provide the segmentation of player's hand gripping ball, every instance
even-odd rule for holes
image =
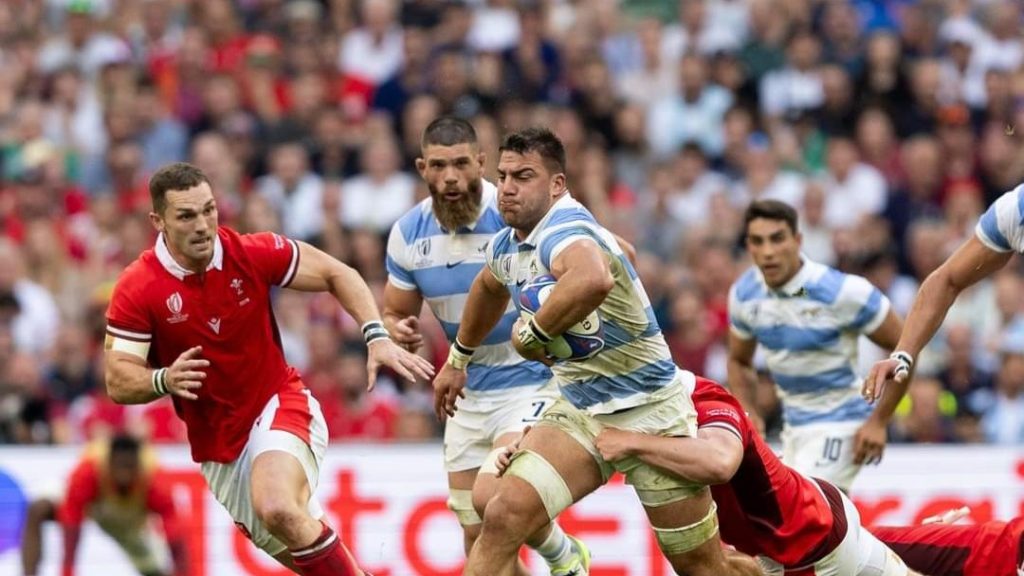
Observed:
[[[581,361],[594,356],[605,346],[604,333],[602,321],[596,310],[580,322],[570,328],[561,335],[553,339],[545,348],[549,355],[558,360],[571,361]],[[524,322],[528,322],[543,304],[554,288],[557,279],[550,275],[545,275],[534,278],[522,288],[519,295],[520,315]]]

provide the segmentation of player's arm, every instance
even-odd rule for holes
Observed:
[[[423,298],[419,291],[403,289],[388,281],[385,286],[384,293],[383,319],[384,325],[395,341],[414,353],[422,346],[423,338],[419,325],[419,315],[422,308]]]
[[[549,267],[552,274],[558,280],[543,306],[541,306],[534,318],[535,327],[550,339],[559,335],[582,320],[599,307],[614,287],[614,280],[608,260],[608,254],[592,239],[582,237],[567,246],[554,256]]]
[[[414,381],[418,378],[429,379],[433,374],[433,367],[428,361],[401,348],[390,339],[386,333],[373,332],[378,328],[383,331],[380,314],[372,292],[361,276],[352,268],[307,243],[297,242],[299,262],[294,276],[287,287],[297,290],[311,292],[329,292],[339,303],[363,328],[369,351],[368,358],[369,388],[373,389],[378,369],[385,364],[407,380]]]
[[[648,464],[695,483],[710,485],[726,483],[734,476],[742,461],[744,451],[743,442],[734,430],[714,426],[700,428],[696,438],[656,436],[612,428],[605,428],[596,439],[596,446],[605,459],[612,462],[627,457],[635,457]]]
[[[885,387],[880,400],[870,416],[858,430],[854,438],[854,463],[859,464],[875,464],[880,461],[887,441],[887,428],[898,405],[909,387],[909,379],[897,380]],[[897,314],[890,307],[881,325],[867,335],[870,340],[881,348],[891,351],[896,348],[902,329],[902,322]]]
[[[449,351],[448,359],[433,382],[435,406],[435,414],[442,422],[446,416],[454,416],[457,398],[464,397],[463,389],[466,383],[468,366],[476,349],[500,321],[507,308],[510,297],[508,290],[493,273],[489,266],[485,266],[476,276],[468,294],[456,339]]]
[[[764,422],[756,408],[756,388],[758,384],[758,378],[754,365],[754,360],[757,344],[757,340],[743,338],[731,330],[728,337],[727,382],[730,390],[744,408],[760,434],[764,435],[765,429]]]
[[[22,560],[23,576],[37,576],[39,566],[43,551],[42,527],[45,522],[56,519],[56,503],[46,498],[42,498],[32,502],[27,511],[22,532],[21,552]]]
[[[197,394],[206,375],[203,369],[209,366],[209,361],[200,358],[202,348],[197,346],[183,352],[170,367],[153,369],[149,367],[145,358],[134,352],[119,350],[116,337],[108,335],[105,342],[104,362],[105,366],[105,382],[109,397],[118,404],[137,404],[148,403],[169,393],[190,400],[198,399]]]
[[[896,345],[894,355],[907,354],[910,365],[941,325],[949,309],[962,291],[1005,266],[1013,254],[1009,251],[997,251],[983,244],[976,236],[972,236],[948,259],[927,277],[920,289],[905,322],[900,339]],[[886,381],[894,376],[901,364],[898,360],[891,359],[876,363],[865,382],[864,396],[878,399]],[[907,379],[909,372],[899,379]]]

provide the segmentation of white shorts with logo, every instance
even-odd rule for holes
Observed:
[[[227,510],[238,527],[251,539],[254,544],[274,557],[286,549],[286,545],[273,536],[256,516],[252,502],[251,487],[251,477],[252,465],[257,456],[265,452],[277,450],[289,453],[299,461],[306,475],[311,495],[308,504],[308,510],[312,517],[318,519],[324,516],[324,511],[314,495],[318,484],[319,469],[325,455],[328,436],[327,427],[318,402],[307,390],[282,392],[270,399],[251,429],[248,441],[237,459],[230,463],[202,462],[201,471],[215,497]],[[301,406],[308,410],[310,416],[308,433],[309,443],[293,433],[273,428],[275,419],[281,407],[283,394],[291,397],[286,405],[295,410],[295,395],[302,395],[306,401]]]
[[[549,382],[538,388],[525,386],[498,393],[483,394],[466,391],[466,397],[458,400],[455,415],[447,420],[444,435],[444,449],[445,467],[448,472],[457,472],[479,468],[493,449],[495,441],[502,435],[521,431],[526,427],[536,423],[544,413],[560,395],[556,386]]]
[[[807,476],[819,478],[827,481],[848,493],[853,482],[861,467],[854,463],[854,437],[862,422],[852,422],[824,423],[795,427],[786,426],[781,435],[784,463]]]
[[[861,525],[859,514],[854,504],[844,494],[840,494],[847,522],[847,533],[836,549],[811,566],[785,568],[772,560],[762,557],[757,558],[767,576],[799,575],[804,576],[906,576],[909,570],[904,563],[896,554]]]

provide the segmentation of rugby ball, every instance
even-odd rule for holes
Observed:
[[[602,322],[599,313],[595,310],[583,320],[552,340],[546,347],[546,351],[558,360],[573,361],[581,361],[592,357],[603,348],[605,342]],[[549,296],[556,283],[556,278],[550,275],[544,275],[535,278],[527,283],[520,291],[519,296],[520,315],[524,322],[529,321]]]

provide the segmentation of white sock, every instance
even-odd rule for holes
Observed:
[[[551,531],[546,539],[535,550],[544,558],[548,565],[553,567],[563,565],[571,559],[573,550],[572,542],[567,536],[557,523],[551,523]]]

